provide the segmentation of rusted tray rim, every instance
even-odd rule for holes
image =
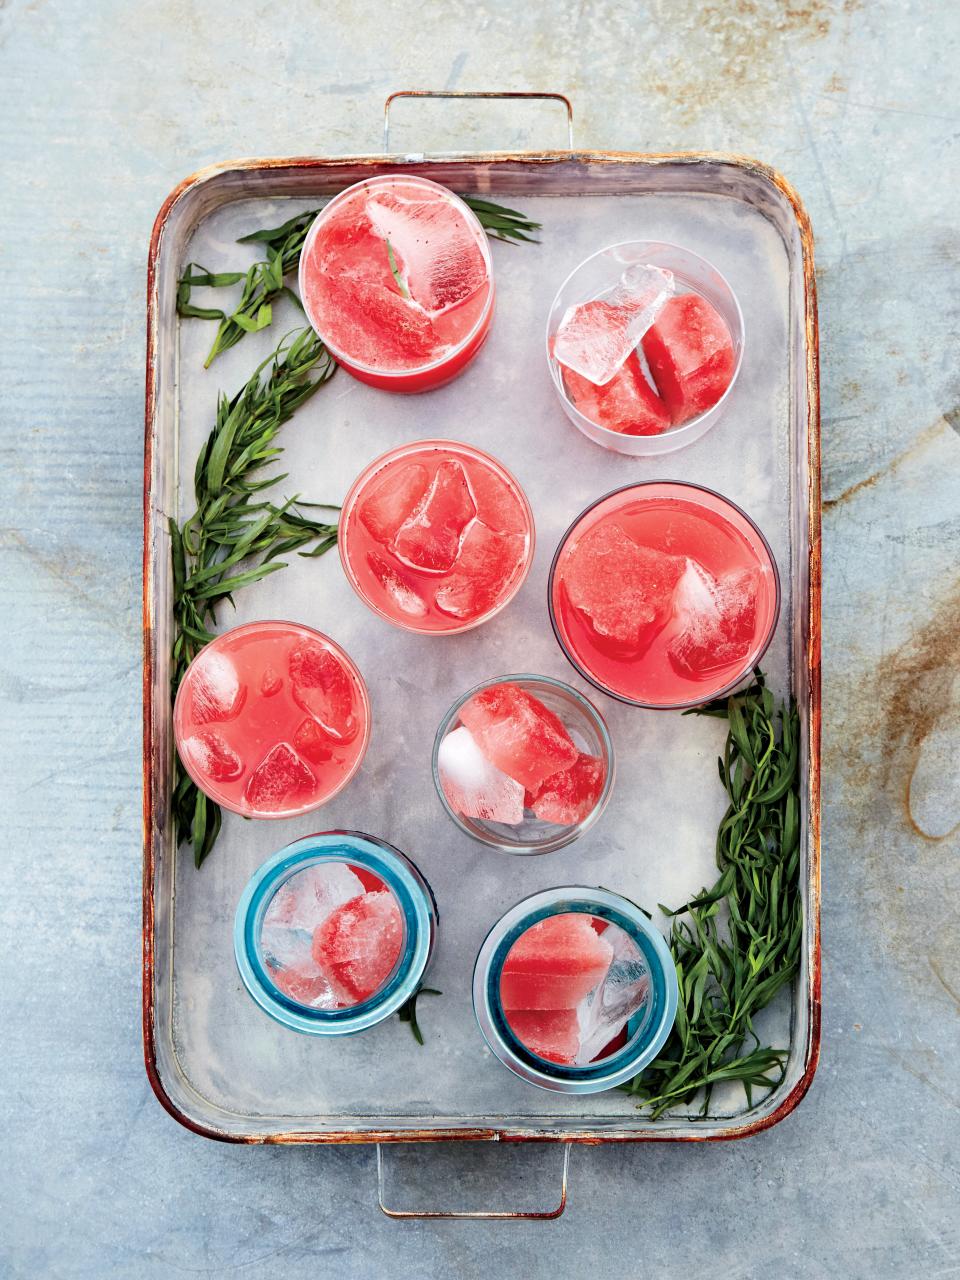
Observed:
[[[142,947],[142,1031],[146,1075],[159,1102],[184,1128],[209,1139],[246,1145],[339,1144],[452,1141],[559,1142],[599,1145],[603,1143],[721,1141],[741,1139],[774,1127],[795,1109],[810,1088],[820,1057],[822,968],[820,923],[821,879],[821,515],[819,336],[812,225],[801,198],[785,176],[764,162],[736,153],[704,151],[649,152],[554,150],[534,151],[388,155],[376,154],[330,157],[248,158],[201,168],[175,186],[161,206],[153,226],[148,253],[144,470],[143,617],[143,816]],[[395,1131],[294,1131],[260,1135],[227,1133],[194,1120],[174,1104],[161,1080],[157,1062],[153,1003],[155,858],[152,837],[153,687],[150,543],[153,531],[151,485],[156,394],[157,267],[164,228],[176,205],[192,190],[231,171],[327,170],[340,167],[453,163],[507,167],[511,163],[547,165],[570,161],[594,164],[711,164],[735,167],[769,183],[788,202],[798,226],[803,270],[807,407],[809,629],[806,670],[809,709],[810,767],[807,794],[810,849],[808,921],[810,932],[810,1002],[806,1060],[802,1076],[771,1113],[712,1134],[696,1133],[697,1120],[692,1120],[690,1134],[599,1132],[595,1129],[569,1130],[556,1133],[517,1127]]]

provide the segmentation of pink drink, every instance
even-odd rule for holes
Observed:
[[[180,683],[174,711],[174,731],[179,756],[194,783],[217,803],[246,817],[285,818],[314,809],[341,791],[359,767],[369,739],[371,713],[362,677],[346,653],[329,638],[303,625],[275,620],[242,625],[216,638],[197,655]]]
[[[469,445],[448,441],[422,441],[396,449],[372,462],[355,481],[342,507],[339,548],[345,572],[357,593],[376,612],[395,625],[420,633],[455,633],[478,625],[503,608],[521,586],[533,559],[535,526],[528,502],[516,480],[494,459]]]
[[[591,682],[619,699],[649,707],[695,707],[734,687],[756,664],[770,641],[779,613],[779,578],[770,548],[756,526],[734,505],[706,488],[670,482],[647,482],[615,491],[582,514],[561,543],[550,575],[549,602],[555,633],[570,662]]]
[[[339,363],[360,380],[389,391],[416,392],[438,387],[458,374],[479,350],[491,323],[494,295],[491,260],[486,236],[476,216],[462,200],[440,185],[420,177],[387,175],[365,180],[340,193],[320,212],[305,242],[300,261],[300,292],[309,320]]]

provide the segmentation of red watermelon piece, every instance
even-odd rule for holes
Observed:
[[[386,890],[362,894],[337,907],[314,932],[312,955],[317,964],[353,1003],[359,1003],[375,993],[389,976],[400,954],[403,938],[401,913],[393,894]]]
[[[563,381],[568,398],[583,415],[600,426],[626,435],[655,435],[669,429],[673,421],[670,409],[648,383],[635,352],[631,354],[621,368],[608,383],[598,386],[569,368],[562,368]]]
[[[592,928],[590,915],[578,912],[567,912],[547,917],[527,929],[512,946],[505,960],[501,975],[501,999],[504,1010],[575,1010],[580,1001],[605,978],[613,957],[613,949],[608,941]]]
[[[359,730],[359,722],[353,713],[354,695],[351,678],[338,657],[318,641],[307,639],[297,643],[288,657],[288,669],[292,684],[292,696],[297,705],[319,722],[325,731],[340,742],[351,742]]]
[[[690,293],[673,297],[664,304],[653,324],[642,339],[642,346],[654,381],[671,414],[675,426],[687,421],[709,409],[721,398],[730,383],[735,365],[735,355],[729,329],[717,310],[699,294]]]
[[[542,820],[562,825],[574,825],[584,820],[595,808],[603,788],[606,774],[602,758],[579,752],[577,758],[572,766],[547,778],[532,797],[530,805],[535,815]]]
[[[460,710],[460,720],[469,730],[483,754],[500,770],[529,790],[537,788],[547,777],[573,764],[577,757],[577,749],[561,720],[540,701],[517,685],[506,683],[491,686],[474,695]]]
[[[504,1015],[510,1028],[519,1041],[532,1052],[547,1060],[566,1065],[574,1064],[580,1045],[580,1033],[576,1008],[552,1010],[506,1010]]]
[[[296,801],[297,797],[314,789],[317,783],[314,775],[292,746],[286,743],[279,743],[270,750],[250,777],[245,787],[244,798],[251,808],[262,811],[272,811],[282,809]]]

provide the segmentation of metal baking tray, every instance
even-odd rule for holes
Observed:
[[[816,1067],[820,1031],[819,833],[820,745],[820,474],[816,303],[810,226],[796,194],[779,174],[750,158],[714,153],[637,154],[571,151],[293,158],[233,162],[204,170],[179,184],[158,213],[149,254],[144,515],[144,763],[143,1032],[148,1075],[160,1101],[183,1125],[207,1137],[250,1143],[425,1141],[443,1139],[588,1142],[734,1139],[774,1125],[801,1100]],[[362,177],[401,169],[520,208],[543,223],[540,245],[493,245],[498,296],[492,334],[476,361],[450,386],[423,396],[390,396],[339,373],[282,430],[283,468],[304,498],[336,503],[368,459],[404,441],[446,435],[488,449],[519,477],[535,510],[538,546],[533,571],[514,603],[488,624],[456,638],[415,637],[379,621],[353,594],[333,552],[319,561],[293,558],[289,568],[238,594],[236,613],[221,611],[221,628],[255,618],[290,617],[330,632],[361,665],[374,707],[372,743],[358,778],[322,811],[284,822],[247,822],[227,812],[218,846],[199,873],[187,848],[176,850],[170,811],[172,740],[169,690],[172,578],[166,519],[189,511],[194,459],[213,420],[218,390],[234,392],[297,316],[294,308],[202,370],[212,326],[176,317],[176,279],[188,260],[221,270],[246,260],[236,237],[315,205]],[[792,991],[764,1015],[761,1035],[790,1049],[784,1081],[751,1111],[740,1089],[718,1090],[704,1120],[681,1108],[652,1122],[623,1092],[573,1098],[539,1091],[507,1073],[482,1044],[469,1000],[473,962],[488,927],[509,905],[538,889],[561,883],[600,883],[644,904],[679,903],[715,877],[714,844],[725,800],[714,766],[725,734],[722,721],[622,706],[588,688],[565,661],[547,621],[546,578],[553,551],[572,518],[593,499],[628,481],[655,477],[707,483],[749,511],[771,541],[782,574],[783,612],[763,668],[776,695],[795,694],[803,723],[803,966]],[[277,847],[314,830],[352,827],[384,836],[414,858],[435,889],[441,917],[438,951],[428,981],[444,995],[421,1001],[422,1049],[397,1019],[344,1042],[297,1036],[263,1016],[241,987],[232,952],[231,923],[249,874]],[[737,291],[746,321],[743,369],[723,420],[695,445],[658,460],[630,459],[596,447],[571,427],[556,400],[542,351],[546,315],[555,290],[573,266],[605,243],[640,238],[681,242],[716,264]],[[600,702],[618,748],[618,780],[609,808],[594,829],[567,849],[539,858],[510,858],[473,843],[446,819],[432,787],[429,754],[436,726],[456,696],[481,679],[523,669],[561,677]]]

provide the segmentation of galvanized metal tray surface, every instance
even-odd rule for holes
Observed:
[[[820,1017],[819,868],[819,426],[816,308],[810,228],[795,194],[780,176],[757,162],[724,154],[543,153],[461,155],[437,160],[401,156],[243,161],[206,170],[180,184],[159,213],[150,249],[144,514],[144,1042],[148,1074],[161,1102],[185,1125],[210,1137],[246,1142],[390,1141],[450,1138],[579,1141],[712,1139],[743,1136],[779,1121],[803,1096],[817,1064]],[[339,373],[281,433],[290,485],[312,500],[339,502],[366,461],[403,441],[447,435],[490,450],[519,477],[535,509],[538,545],[533,571],[515,601],[491,623],[459,637],[418,637],[379,621],[353,594],[334,554],[301,561],[238,595],[236,614],[222,613],[220,626],[266,617],[294,618],[331,633],[357,660],[368,682],[373,710],[373,740],[359,776],[333,803],[299,820],[251,823],[227,813],[216,850],[200,872],[175,844],[170,812],[172,741],[169,689],[172,579],[166,521],[189,512],[194,458],[213,421],[218,390],[234,392],[298,314],[291,311],[202,370],[212,327],[176,317],[176,279],[188,260],[219,270],[245,260],[236,237],[317,204],[363,176],[402,169],[519,207],[544,224],[540,246],[494,246],[498,299],[492,334],[476,361],[452,385],[424,396],[390,396]],[[549,629],[545,581],[554,547],[574,516],[592,499],[628,481],[649,478],[685,479],[719,489],[753,516],[769,538],[781,571],[784,598],[777,634],[763,663],[773,690],[799,699],[803,747],[802,867],[805,925],[802,968],[792,992],[763,1016],[761,1035],[790,1050],[783,1083],[751,1112],[739,1087],[718,1091],[705,1120],[681,1108],[653,1122],[622,1092],[575,1098],[537,1091],[506,1072],[482,1044],[469,1001],[473,961],[487,928],[510,904],[538,889],[562,883],[602,884],[647,905],[678,903],[715,877],[714,835],[726,801],[714,765],[725,734],[722,722],[622,706],[587,687],[565,661]],[[317,829],[357,828],[387,837],[415,859],[435,889],[442,921],[430,982],[444,995],[421,1002],[424,1048],[397,1019],[342,1042],[298,1036],[268,1020],[243,991],[234,962],[230,929],[237,900],[250,873],[280,845]],[[678,241],[717,264],[737,291],[746,320],[744,365],[724,418],[700,442],[659,460],[630,459],[599,449],[574,430],[557,404],[542,352],[545,317],[557,286],[578,262],[602,245],[634,237]],[[561,677],[599,701],[617,743],[619,776],[610,806],[594,830],[565,850],[539,858],[510,858],[474,844],[445,818],[430,781],[430,749],[437,724],[455,696],[481,679],[524,669]]]

